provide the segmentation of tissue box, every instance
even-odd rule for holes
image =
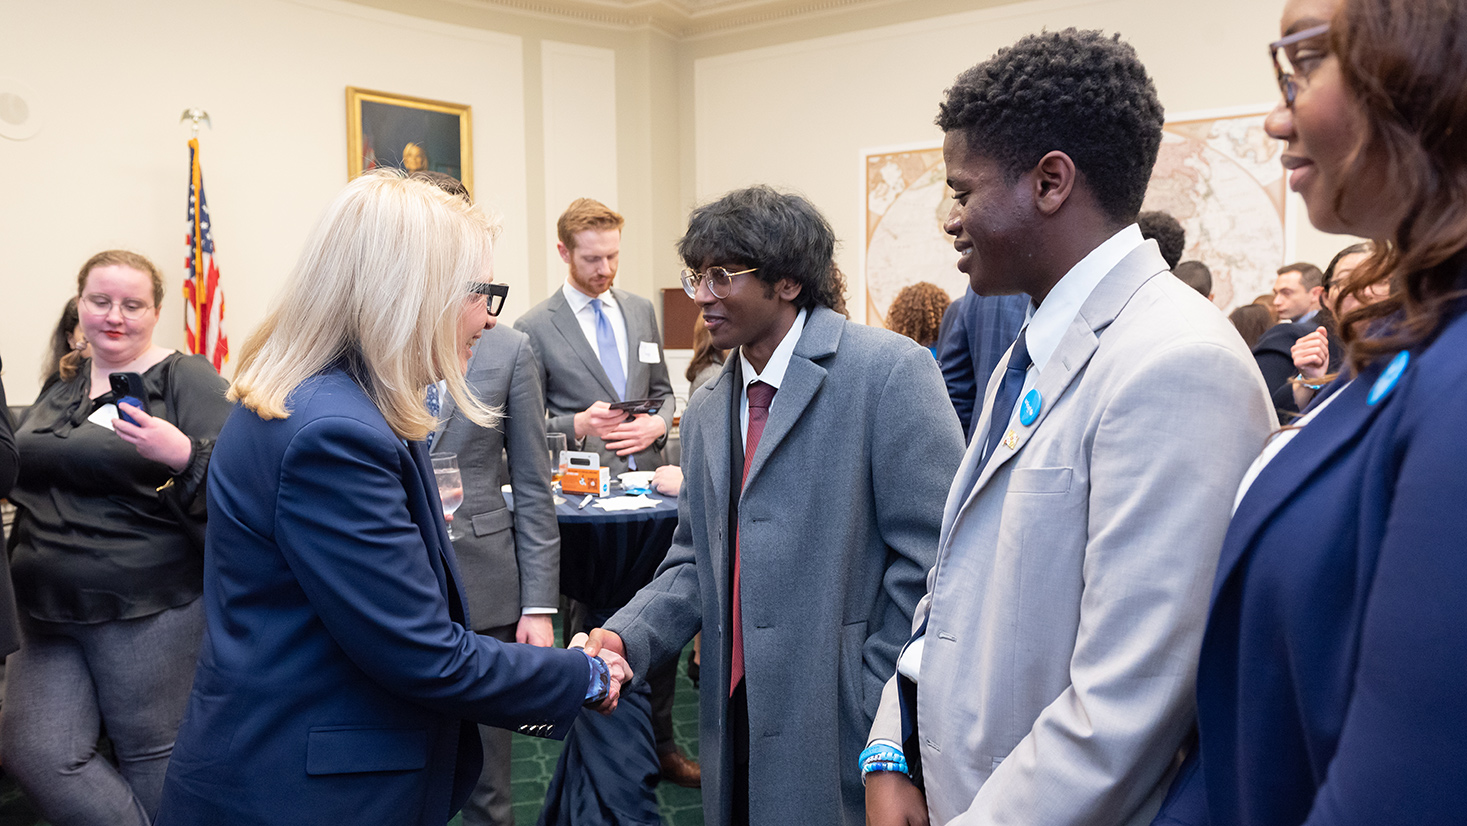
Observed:
[[[609,485],[610,481],[609,468],[603,467],[587,468],[583,467],[569,466],[564,469],[561,479],[561,489],[565,493],[594,494],[600,496],[609,496]]]

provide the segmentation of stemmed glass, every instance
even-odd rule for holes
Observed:
[[[459,538],[451,519],[452,515],[463,502],[463,485],[456,454],[448,453],[431,456],[432,464],[450,540]]]

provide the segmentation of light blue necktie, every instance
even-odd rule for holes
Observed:
[[[596,315],[596,338],[600,361],[617,395],[616,401],[625,400],[625,371],[619,353],[614,333],[610,321],[604,313],[601,299],[595,298],[590,303]]]

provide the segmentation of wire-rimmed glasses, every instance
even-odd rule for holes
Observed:
[[[698,286],[706,281],[710,294],[719,299],[725,299],[729,297],[733,277],[755,272],[759,268],[752,268],[730,273],[725,267],[713,266],[701,273],[689,268],[683,269],[680,274],[680,280],[687,295],[695,299]]]
[[[79,308],[95,316],[102,317],[109,315],[113,307],[117,307],[122,317],[127,320],[134,321],[143,317],[154,306],[134,299],[123,299],[115,301],[112,297],[104,294],[94,293],[83,296],[78,304]]]
[[[1269,44],[1270,56],[1274,66],[1279,87],[1287,106],[1293,107],[1300,85],[1300,76],[1297,65],[1285,48],[1321,35],[1329,31],[1330,24],[1326,23],[1300,31]],[[1280,61],[1280,50],[1283,50],[1284,60]],[[1307,78],[1307,71],[1303,76]]]

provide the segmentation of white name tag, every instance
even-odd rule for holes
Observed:
[[[108,403],[96,409],[88,418],[88,421],[106,428],[110,430],[114,430],[113,421],[120,417],[118,409],[114,403]]]
[[[655,364],[661,361],[660,357],[658,343],[651,341],[642,341],[639,345],[639,362],[646,364]]]

